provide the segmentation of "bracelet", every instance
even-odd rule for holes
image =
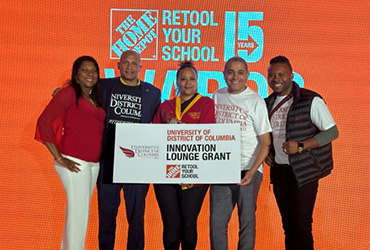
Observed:
[[[61,155],[60,155],[56,158],[53,159],[57,162],[61,160],[62,158],[63,160],[63,156]]]

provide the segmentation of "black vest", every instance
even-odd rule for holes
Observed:
[[[298,142],[303,141],[314,136],[320,132],[316,126],[312,123],[310,113],[312,101],[315,96],[322,98],[320,95],[312,91],[299,87],[297,83],[293,82],[293,102],[288,112],[286,127],[286,141],[293,140]],[[317,148],[305,150],[301,153],[297,153],[289,156],[289,161],[296,179],[298,187],[300,187],[307,183],[324,177],[330,174],[331,170],[333,169],[332,144],[328,144]],[[276,94],[272,94],[267,98],[265,99],[268,111],[271,111],[276,98]],[[270,180],[273,184],[273,179]]]

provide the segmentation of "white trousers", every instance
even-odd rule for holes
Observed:
[[[65,190],[67,198],[66,215],[63,236],[61,247],[62,250],[81,250],[85,249],[85,240],[90,208],[90,201],[97,179],[99,171],[99,163],[88,162],[66,155],[62,156],[81,164],[78,167],[81,171],[77,173],[69,171],[70,170],[54,161],[54,167],[56,172],[61,180]]]

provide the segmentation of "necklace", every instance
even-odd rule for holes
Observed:
[[[83,93],[82,92],[83,97],[93,105],[95,105],[94,101],[90,98],[90,96]]]

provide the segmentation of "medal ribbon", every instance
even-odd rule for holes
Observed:
[[[181,98],[179,97],[180,96],[176,97],[176,118],[181,121],[182,118],[185,113],[203,96],[199,94],[198,94],[189,104],[182,113],[181,110]]]

